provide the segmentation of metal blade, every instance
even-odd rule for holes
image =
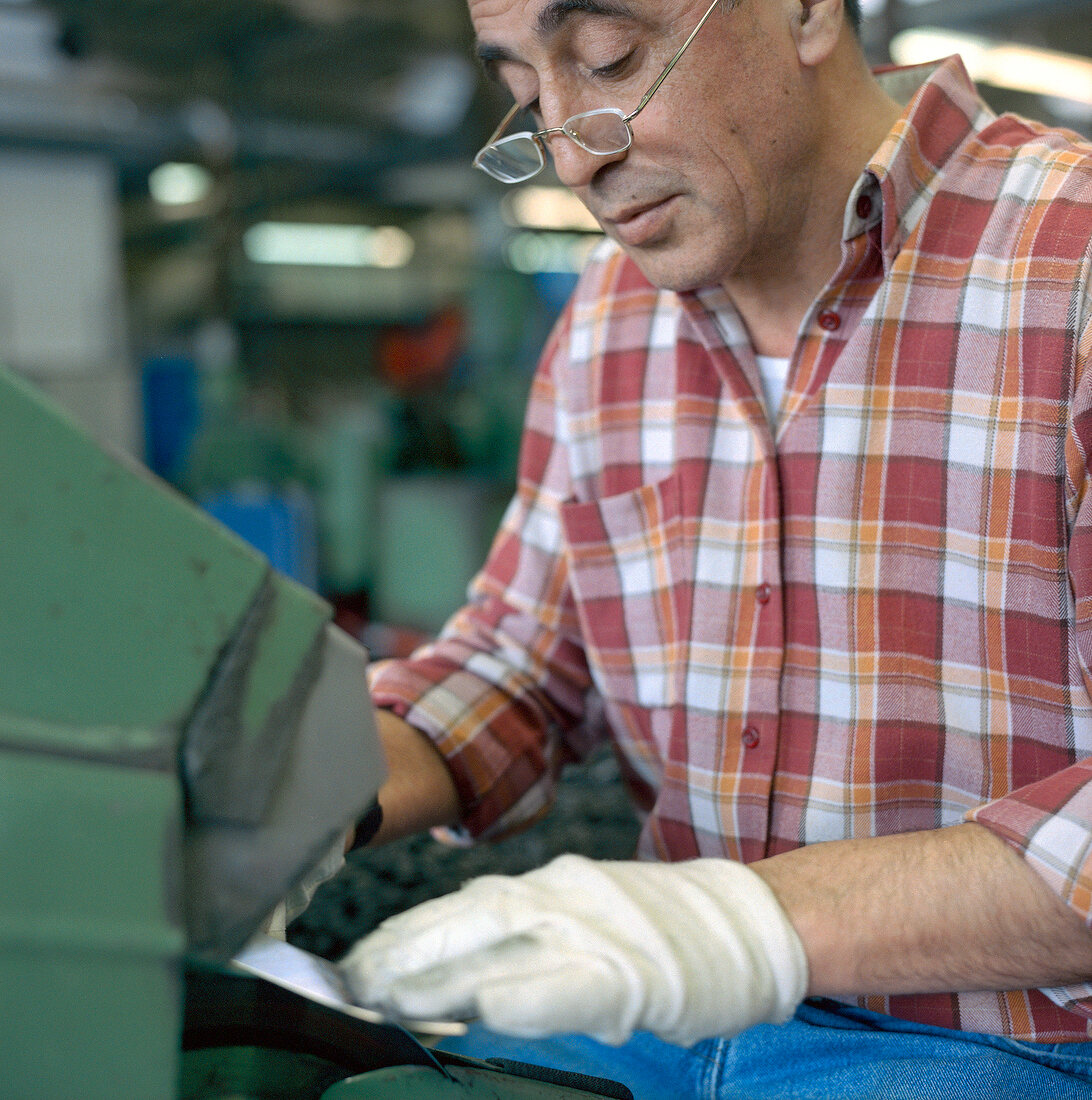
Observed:
[[[353,1003],[341,972],[334,963],[265,934],[258,934],[230,961],[232,967],[264,979],[316,1002],[367,1022],[377,1024],[392,1024],[422,1035],[449,1036],[466,1034],[466,1022],[405,1019]]]

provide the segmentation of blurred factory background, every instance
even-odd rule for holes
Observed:
[[[564,192],[545,183],[505,192],[468,163],[507,105],[476,70],[463,0],[0,0],[0,358],[53,392],[100,436],[134,453],[266,551],[278,566],[336,601],[344,623],[432,631],[456,604],[485,547],[509,487],[527,384],[540,344],[595,236],[594,227]],[[866,43],[876,62],[962,50],[995,106],[1092,130],[1092,56],[1092,1],[1083,0],[866,0]],[[372,632],[373,645],[397,650],[402,637]]]
[[[438,626],[459,601],[510,491],[524,400],[539,348],[597,234],[594,225],[547,177],[507,191],[471,168],[470,159],[508,105],[473,64],[465,0],[0,0],[0,358],[59,399],[100,439],[131,453],[264,551],[278,567],[333,601],[341,623],[379,654],[398,653]],[[1092,0],[865,0],[867,50],[878,65],[961,52],[991,105],[1092,132]],[[310,926],[311,946],[333,954],[389,906],[446,885],[431,851],[416,846],[357,864],[329,889]],[[633,828],[603,760],[584,773],[595,798],[563,793],[560,832],[519,837],[506,870],[544,859],[560,846],[624,856]]]

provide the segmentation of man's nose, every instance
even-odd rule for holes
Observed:
[[[565,186],[575,188],[586,186],[601,168],[626,157],[626,151],[606,155],[589,153],[561,131],[549,134],[547,139],[557,179]]]

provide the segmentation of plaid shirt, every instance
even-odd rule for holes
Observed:
[[[414,659],[377,668],[373,697],[428,733],[451,764],[472,835],[495,835],[545,810],[558,766],[608,731],[644,821],[639,855],[666,861],[713,855],[749,861],[810,843],[979,822],[1013,844],[1066,902],[1089,920],[1092,900],[1092,501],[1087,457],[1092,446],[1092,148],[1071,135],[988,111],[954,58],[931,75],[856,185],[847,204],[841,265],[806,317],[793,355],[787,389],[772,431],[746,330],[722,290],[680,294],[654,289],[619,251],[608,245],[584,275],[543,356],[530,402],[517,491],[468,606]],[[1042,1041],[1085,1039],[1092,985],[1062,990],[863,998],[868,1008],[933,1024]]]

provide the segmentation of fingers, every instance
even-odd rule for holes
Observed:
[[[406,1017],[452,1019],[480,1017],[488,1027],[514,1035],[535,1039],[552,1033],[581,1032],[616,1045],[628,1040],[641,1011],[640,988],[620,969],[598,955],[572,951],[561,938],[545,934],[515,937],[489,948],[394,981],[386,990],[386,1003]]]
[[[511,882],[495,875],[477,880],[461,891],[420,905],[383,923],[378,930],[355,946],[340,963],[353,995],[363,1004],[379,1004],[388,999],[391,988],[409,978],[480,956],[484,952],[521,933],[535,919],[535,909],[511,898]]]
[[[480,1015],[479,994],[482,986],[490,983],[518,981],[526,969],[541,966],[544,960],[538,945],[520,936],[478,952],[474,952],[398,978],[388,986],[385,994],[387,1003],[404,1016],[435,1018],[472,1018]]]

